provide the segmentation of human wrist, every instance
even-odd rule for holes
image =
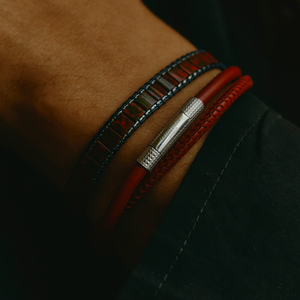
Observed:
[[[100,178],[97,179],[96,184],[92,191],[87,212],[89,218],[94,224],[104,212],[108,204],[125,177],[135,163],[136,159],[153,138],[156,135],[183,103],[197,91],[207,84],[215,76],[221,71],[215,68],[212,72],[208,72],[200,76],[201,80],[195,80],[166,102],[163,106],[147,119],[139,129],[135,131],[122,147],[118,151],[110,161],[103,171],[99,172]],[[76,177],[74,189],[78,181],[80,181],[82,171],[78,171],[80,176]],[[169,186],[169,190],[171,190],[171,186]]]
[[[66,47],[58,53],[55,45],[46,49],[40,44],[36,45],[39,54],[35,57],[30,57],[32,53],[26,53],[23,60],[19,57],[13,71],[8,61],[8,68],[12,74],[12,86],[6,93],[10,98],[8,110],[7,123],[13,125],[7,129],[10,134],[9,146],[40,169],[43,173],[62,190],[68,178],[81,153],[97,131],[120,104],[160,69],[183,54],[195,49],[191,44],[157,18],[138,2],[132,2],[136,4],[124,14],[118,15],[120,21],[109,23],[108,30],[113,32],[100,32],[96,35],[96,39],[108,40],[103,49],[98,49],[93,45],[85,46],[86,40],[80,35],[76,38],[83,43],[83,48]],[[134,28],[129,26],[125,31],[122,27],[135,16]],[[55,39],[49,35],[49,44]],[[124,1],[118,5],[124,8]],[[22,143],[22,151],[17,147]],[[116,38],[113,31],[119,33]],[[17,69],[22,71],[16,75]],[[74,41],[72,35],[70,41]]]
[[[19,60],[17,66],[25,71],[15,81],[18,94],[11,103],[9,122],[11,126],[11,147],[39,169],[62,190],[68,178],[81,154],[89,142],[111,114],[135,91],[158,71],[182,55],[196,49],[190,43],[154,16],[142,6],[137,5],[123,21],[123,25],[135,18],[134,26],[125,31],[119,22],[106,25],[112,32],[105,34],[91,30],[98,41],[87,31],[90,39],[85,39],[83,34],[70,38],[71,43],[61,50],[55,40],[49,50],[37,44],[38,55],[26,56],[27,61]],[[188,97],[196,92],[220,72],[215,70],[203,75],[183,90],[159,111],[126,143],[107,169],[94,193],[95,204],[107,205],[117,188],[135,160],[137,155]],[[161,190],[160,195],[166,199],[171,196],[184,173],[182,167]],[[91,204],[88,208],[87,217],[94,222],[103,212]],[[162,210],[153,210],[152,218],[157,219]],[[104,40],[110,38],[100,47],[99,39]],[[105,193],[98,188],[105,185]],[[114,37],[114,30],[119,35]],[[158,203],[165,205],[167,201]],[[189,166],[190,161],[184,164]]]

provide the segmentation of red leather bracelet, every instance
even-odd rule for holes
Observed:
[[[107,247],[109,238],[112,231],[115,225],[132,194],[141,180],[147,175],[148,171],[141,166],[137,164],[125,180],[112,201],[104,215],[99,221],[96,225],[91,232],[90,237],[91,241],[96,244],[100,237],[101,241],[102,251],[107,251],[108,248],[104,249],[103,247]],[[241,75],[240,69],[236,67],[231,67],[220,74],[196,96],[200,97],[204,103],[207,104],[210,99],[230,82],[235,79]]]
[[[226,67],[217,61],[212,55],[202,50],[198,50],[187,54],[172,63],[156,75],[123,104],[102,127],[86,149],[73,172],[68,182],[65,190],[70,202],[72,208],[77,209],[83,204],[85,199],[87,198],[97,179],[104,170],[108,163],[134,131],[156,110],[185,86],[202,74],[214,68],[224,69]]]
[[[139,185],[132,196],[124,211],[129,208],[151,190],[154,186],[192,147],[212,126],[228,109],[236,99],[253,86],[253,82],[250,76],[244,75],[233,84],[224,95],[219,98],[209,109],[202,118],[197,121],[195,125],[191,128],[181,140],[176,143],[173,147],[159,163],[155,168]]]

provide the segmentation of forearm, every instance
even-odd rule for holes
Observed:
[[[71,6],[66,0],[57,4],[53,0],[52,4],[33,4],[25,7],[15,16],[17,2],[8,6],[9,13],[15,18],[5,19],[3,30],[15,38],[5,40],[0,50],[4,67],[1,95],[5,100],[1,106],[2,133],[8,146],[33,164],[61,189],[65,187],[66,182],[79,158],[90,141],[112,113],[130,96],[156,73],[178,57],[195,49],[189,42],[149,12],[140,1],[95,1],[84,5],[79,1]],[[178,94],[145,122],[124,145],[108,166],[95,187],[88,204],[87,216],[93,223],[103,214],[109,202],[134,163],[138,155],[182,104],[215,76],[220,71],[214,70],[201,76]],[[115,231],[116,249],[124,249],[119,254],[128,265],[132,265],[153,233],[172,197],[197,152],[203,143],[203,138],[192,151],[158,185],[155,196],[147,199],[133,209],[121,220]],[[126,236],[127,241],[122,240],[122,236]],[[18,19],[24,22],[10,21]],[[49,9],[55,16],[49,14]]]

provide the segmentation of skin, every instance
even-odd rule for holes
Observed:
[[[0,76],[0,127],[1,145],[10,149],[28,161],[41,171],[58,187],[63,190],[73,169],[87,145],[100,128],[114,111],[141,86],[160,70],[179,57],[196,49],[192,44],[155,16],[139,0],[94,0],[86,1],[50,0],[46,1],[30,0],[0,0],[1,35],[0,52],[1,71]],[[120,219],[113,234],[113,245],[115,253],[128,268],[134,267],[163,217],[166,209],[189,167],[205,140],[205,135],[195,146],[157,186],[155,190]],[[86,208],[86,216],[93,224],[102,216],[109,202],[134,164],[137,157],[163,126],[189,97],[194,95],[221,71],[215,69],[201,76],[180,92],[145,122],[123,146],[104,172],[93,191]]]

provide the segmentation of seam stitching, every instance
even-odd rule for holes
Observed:
[[[161,282],[160,283],[154,295],[154,297],[156,297],[158,293],[177,261],[179,257],[183,251],[185,246],[186,246],[187,242],[196,226],[199,219],[210,198],[216,187],[225,170],[228,166],[231,160],[237,149],[243,140],[249,133],[254,126],[258,123],[260,119],[264,116],[266,112],[256,120],[249,128],[236,145],[228,159],[224,167],[220,173],[213,187],[210,192],[201,209],[199,214],[194,222],[194,224],[182,246],[174,261],[170,267],[168,271]]]

